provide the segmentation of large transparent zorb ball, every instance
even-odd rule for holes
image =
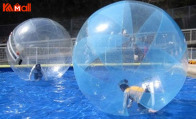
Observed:
[[[170,16],[161,9],[152,5],[140,2],[121,1],[105,7],[95,12],[85,23],[79,32],[73,54],[73,62],[75,75],[80,89],[87,98],[102,111],[112,114],[118,115],[122,114],[127,115],[126,113],[122,113],[123,107],[123,101],[124,97],[123,93],[119,87],[122,80],[126,79],[128,84],[131,88],[132,93],[129,99],[133,98],[133,102],[132,107],[126,109],[129,114],[140,113],[138,108],[142,106],[147,110],[157,111],[161,109],[166,105],[174,98],[181,88],[186,78],[186,66],[187,62],[186,55],[186,48],[187,48],[185,39],[180,29]]]
[[[72,61],[72,42],[68,33],[60,24],[52,20],[44,18],[33,18],[35,19],[30,19],[18,25],[9,36],[9,40],[7,42],[7,53],[8,61],[14,71],[15,72],[23,79],[28,80],[30,72],[34,69],[32,69],[36,64],[40,64],[42,70],[44,74],[44,77],[48,79],[49,77],[58,78],[60,77],[66,72],[70,65]],[[32,78],[33,80],[33,76],[32,74]]]

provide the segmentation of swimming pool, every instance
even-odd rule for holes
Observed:
[[[0,118],[21,119],[43,119],[41,118],[48,119],[64,119],[62,118],[69,119],[102,119],[130,119],[130,117],[124,117],[111,115],[104,113],[100,111],[90,103],[80,91],[77,85],[74,74],[73,69],[69,69],[65,75],[61,79],[57,79],[46,81],[37,81],[31,82],[22,80],[13,72],[9,71],[1,71],[0,74]],[[196,79],[188,78],[187,79],[183,87],[179,93],[172,102],[171,102],[164,108],[155,114],[145,114],[133,115],[131,119],[146,118],[190,118],[194,118],[196,115]]]

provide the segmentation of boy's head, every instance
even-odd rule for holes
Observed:
[[[41,65],[40,64],[36,64],[36,69],[41,69]]]
[[[128,80],[124,79],[125,80],[121,80],[119,83],[119,86],[122,91],[124,92],[126,88],[130,87],[129,86],[128,83]]]

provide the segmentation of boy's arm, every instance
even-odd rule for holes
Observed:
[[[125,113],[127,109],[128,99],[128,95],[125,91],[124,95],[123,104],[123,113]]]
[[[128,99],[129,101],[128,97],[128,93],[124,92],[123,106],[123,110],[121,111],[119,111],[119,113],[124,115],[128,115],[127,109]]]
[[[133,102],[133,98],[132,98],[130,99],[129,100],[129,101],[127,105],[127,108],[130,108],[131,107]]]

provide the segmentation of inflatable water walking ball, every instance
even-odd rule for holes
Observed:
[[[12,32],[9,37],[9,39],[7,42],[7,53],[8,61],[14,71],[15,72],[23,79],[27,80],[31,79],[32,80],[34,79],[34,75],[30,76],[30,72],[33,71],[33,66],[34,68],[36,64],[40,64],[43,74],[40,74],[40,75],[44,75],[44,78],[47,79],[52,77],[55,78],[60,78],[67,70],[71,64],[72,62],[72,42],[70,36],[66,30],[58,23],[52,20],[45,18],[35,18],[25,21],[17,26]]]
[[[144,112],[153,111],[159,111],[173,99],[182,87],[186,77],[186,68],[187,64],[186,53],[187,48],[185,39],[180,29],[171,17],[161,9],[155,6],[141,2],[131,1],[121,1],[102,8],[89,17],[82,27],[78,35],[73,54],[73,62],[75,75],[80,89],[85,96],[95,105],[104,112],[116,115],[131,115]],[[122,88],[126,86],[130,86],[130,88],[126,88],[125,92],[128,93],[129,97],[133,99],[132,106],[127,108],[128,104],[123,106],[124,95],[120,87]],[[145,109],[141,109],[142,106]]]

